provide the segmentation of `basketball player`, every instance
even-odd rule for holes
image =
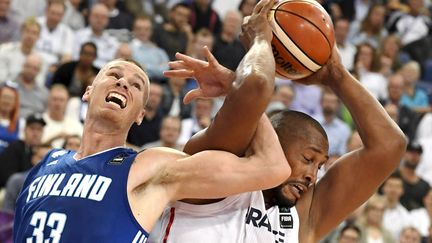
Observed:
[[[262,64],[260,59],[271,59],[271,49],[267,34],[265,39],[261,30],[255,28],[256,33],[249,33],[251,42],[250,52],[255,55],[246,55],[244,65],[240,68],[237,83],[217,96],[229,92],[228,97],[244,88],[251,89],[254,83],[260,87],[266,86],[268,97],[264,94],[264,102],[259,96],[253,100],[260,104],[261,112],[251,112],[255,121],[250,128],[254,130],[247,157],[240,158],[231,153],[220,151],[205,151],[189,156],[184,153],[165,148],[148,149],[138,154],[130,149],[123,148],[128,130],[134,122],[140,123],[145,113],[144,106],[148,96],[149,81],[143,70],[133,63],[123,60],[116,60],[109,63],[102,69],[83,96],[83,100],[88,102],[89,106],[80,147],[76,153],[64,150],[53,150],[30,172],[18,201],[14,229],[14,242],[145,242],[156,221],[169,202],[185,198],[218,198],[242,192],[274,187],[282,182],[291,173],[276,134],[265,115],[259,120],[270,98],[275,76],[261,73],[272,73],[275,67],[273,62]],[[198,96],[213,97],[203,82],[201,88],[194,92],[204,92]],[[258,11],[268,12],[271,5],[268,0]],[[261,65],[258,71],[257,64]]]
[[[331,58],[321,70],[312,76],[301,81],[305,83],[316,83],[324,85],[333,90],[341,99],[351,112],[362,140],[364,146],[339,158],[318,183],[316,183],[317,171],[328,159],[328,141],[325,132],[318,122],[303,113],[291,111],[284,111],[271,117],[272,124],[277,133],[287,159],[292,169],[292,174],[286,181],[277,187],[263,192],[244,193],[226,198],[221,201],[204,205],[196,205],[210,202],[201,200],[189,200],[185,202],[175,202],[164,213],[161,219],[161,227],[154,241],[163,243],[186,242],[226,243],[235,242],[255,243],[268,242],[317,242],[329,232],[371,196],[385,179],[398,165],[404,153],[406,142],[402,133],[380,105],[342,65],[336,47]]]

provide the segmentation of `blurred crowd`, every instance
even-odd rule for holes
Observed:
[[[151,81],[149,102],[146,106],[146,115],[141,125],[134,125],[128,134],[127,145],[137,150],[158,146],[165,146],[181,150],[189,138],[209,125],[223,102],[223,97],[214,99],[198,99],[187,105],[182,102],[184,95],[198,84],[192,79],[166,78],[162,73],[169,69],[168,62],[174,60],[177,51],[205,61],[204,46],[209,48],[220,64],[235,70],[246,52],[238,38],[243,17],[251,14],[257,0],[33,0],[0,0],[0,190],[0,204],[5,215],[0,215],[0,243],[8,212],[13,212],[16,197],[29,170],[52,148],[78,149],[87,107],[81,97],[102,66],[115,58],[133,59],[145,69]],[[333,19],[336,43],[344,65],[376,98],[408,137],[409,145],[400,167],[390,176],[377,193],[322,242],[432,242],[432,19],[432,4],[430,0],[321,0],[320,2]],[[266,110],[269,115],[280,110],[289,109],[305,112],[319,121],[327,132],[330,146],[328,163],[318,172],[321,177],[340,156],[363,145],[347,110],[334,93],[319,86],[307,86],[288,80],[277,79],[273,99]]]

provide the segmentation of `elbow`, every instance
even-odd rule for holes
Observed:
[[[398,128],[398,131],[393,135],[395,136],[387,137],[384,144],[379,148],[382,152],[387,154],[387,155],[393,157],[388,161],[393,165],[391,166],[397,167],[399,164],[405,153],[407,145],[407,139],[403,133]]]
[[[275,80],[274,71],[272,72],[265,72],[257,67],[252,67],[252,69],[251,73],[247,76],[242,85],[246,86],[249,94],[255,94],[259,96],[260,97],[267,97],[270,99],[272,95],[274,90]]]

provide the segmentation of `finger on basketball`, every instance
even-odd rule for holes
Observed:
[[[163,75],[169,78],[193,78],[194,72],[191,70],[187,70],[183,69],[181,70],[170,70],[164,71]]]
[[[194,89],[190,91],[185,95],[185,96],[183,100],[184,104],[188,104],[192,102],[194,100],[198,98],[203,96],[203,93],[201,89]]]
[[[271,0],[260,0],[256,5],[253,10],[252,15],[254,14],[258,14],[266,3],[267,3]]]
[[[269,12],[274,5],[274,4],[278,2],[278,0],[269,0],[262,8],[259,13],[264,15],[267,16]]]

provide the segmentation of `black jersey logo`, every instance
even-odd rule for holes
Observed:
[[[290,209],[285,207],[280,207],[279,209],[279,213],[280,227],[283,229],[293,229],[293,218],[291,214]]]
[[[117,165],[121,165],[125,159],[126,159],[127,155],[122,153],[123,154],[120,154],[115,157],[110,161],[109,160],[109,164]]]

